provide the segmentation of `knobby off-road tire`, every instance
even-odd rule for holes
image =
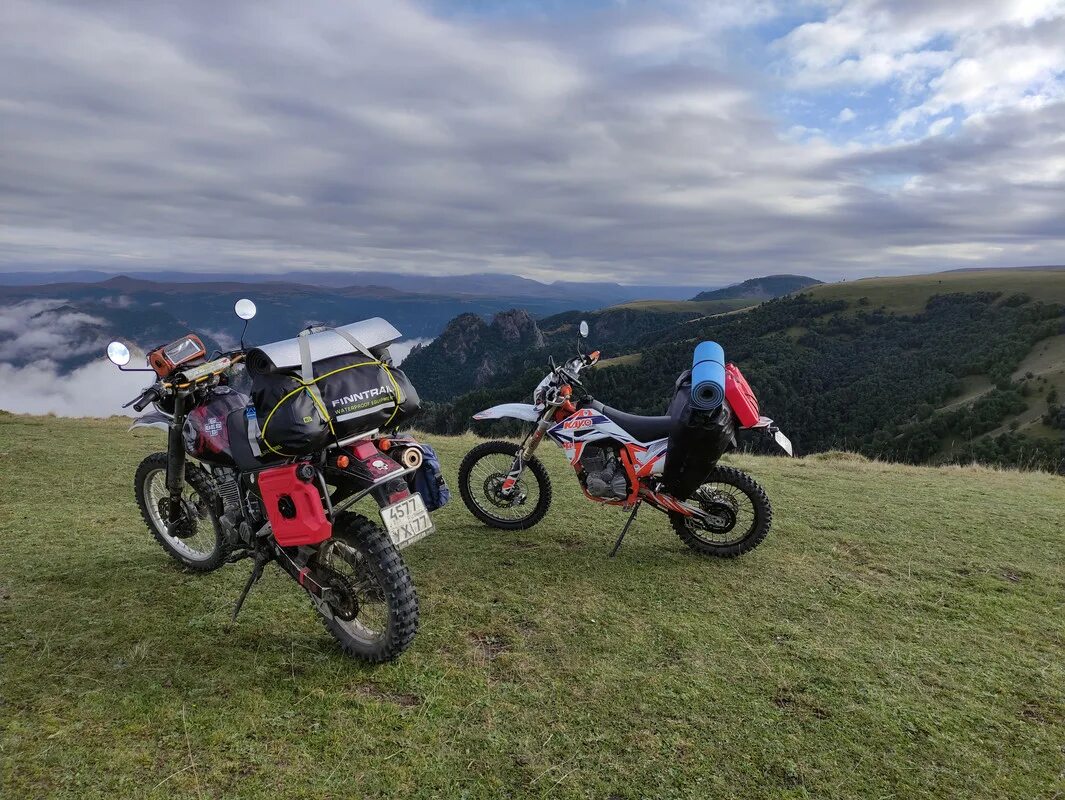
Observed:
[[[159,508],[160,497],[168,497],[165,485],[167,454],[159,451],[146,457],[138,467],[135,477],[135,497],[143,518],[150,532],[166,553],[183,566],[195,572],[210,572],[222,566],[227,554],[222,533],[213,507],[214,485],[212,478],[198,465],[186,462],[185,475],[186,487],[183,496],[196,511],[196,534],[185,539],[166,535],[166,513]]]
[[[552,496],[552,487],[546,468],[535,456],[528,459],[518,487],[530,495],[524,504],[509,506],[500,498],[491,496],[491,491],[509,471],[511,462],[518,452],[519,445],[511,442],[496,440],[480,444],[467,453],[459,467],[459,487],[464,504],[475,517],[490,527],[505,530],[521,530],[530,528],[540,522],[550,507]],[[536,495],[532,497],[534,487]]]
[[[312,603],[322,623],[348,656],[371,663],[379,663],[396,659],[410,646],[417,632],[419,619],[418,597],[407,566],[385,531],[362,515],[349,513],[340,515],[334,526],[334,537],[355,551],[337,555],[343,548],[335,548],[332,563],[342,557],[353,573],[353,583],[359,586],[360,615],[373,606],[379,619],[372,629],[358,618],[343,620],[312,596]]]
[[[772,507],[764,489],[750,476],[735,468],[716,465],[698,491],[709,487],[711,491],[730,496],[739,504],[744,498],[750,505],[750,511],[736,517],[735,527],[724,533],[708,530],[694,523],[693,519],[677,513],[670,513],[671,524],[678,536],[689,548],[700,554],[728,558],[733,558],[749,552],[759,545],[769,533],[772,522]],[[694,496],[686,502],[690,504],[699,504]]]

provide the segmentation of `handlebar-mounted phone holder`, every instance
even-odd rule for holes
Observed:
[[[206,350],[200,338],[194,334],[188,334],[175,341],[151,351],[147,357],[148,363],[160,378],[168,378],[180,365],[187,365],[206,356]]]

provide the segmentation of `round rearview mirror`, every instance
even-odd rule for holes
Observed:
[[[121,342],[117,341],[113,341],[107,347],[107,358],[113,363],[118,366],[124,366],[129,363],[131,356],[130,352],[127,346]]]
[[[582,338],[587,338],[589,335],[589,326],[587,321],[581,320],[579,327],[579,333]]]
[[[257,309],[253,301],[246,298],[242,298],[235,303],[234,310],[236,315],[240,318],[246,320],[252,319],[256,314]]]

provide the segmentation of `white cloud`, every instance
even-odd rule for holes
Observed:
[[[428,344],[434,339],[430,338],[423,337],[402,340],[390,345],[389,349],[393,362],[397,365],[401,365],[406,358],[416,346],[423,346]]]
[[[385,269],[440,274],[504,271],[536,277],[646,281],[650,274],[708,286],[785,268],[825,275],[944,267],[933,248],[978,242],[991,262],[1060,261],[1065,239],[1055,185],[1060,146],[1051,133],[1060,120],[1060,3],[839,2],[827,7],[822,21],[799,27],[777,45],[795,99],[812,87],[861,91],[888,84],[898,111],[897,129],[863,133],[876,115],[852,99],[863,126],[862,141],[829,140],[831,117],[845,102],[833,98],[824,119],[774,117],[765,106],[769,74],[756,74],[753,32],[731,40],[735,31],[780,13],[772,3],[615,4],[584,16],[578,9],[514,21],[504,15],[435,17],[429,5],[400,0],[387,3],[278,2],[86,4],[11,0],[0,4],[0,107],[5,131],[0,156],[0,268],[77,266],[278,271],[313,268]]]
[[[82,417],[106,417],[114,415],[132,415],[130,410],[120,408],[123,404],[136,397],[151,382],[142,374],[121,372],[108,362],[101,359],[63,375],[55,362],[44,360],[20,367],[0,362],[0,409],[16,413],[44,414],[51,413],[61,416]]]
[[[855,120],[856,114],[850,107],[844,107],[839,113],[836,118],[838,122],[846,123]]]
[[[963,3],[946,0],[899,2],[891,0],[847,0],[829,6],[825,20],[799,25],[780,40],[779,46],[786,55],[786,68],[796,88],[891,85],[898,91],[901,109],[892,125],[895,133],[922,134],[933,117],[957,107],[967,117],[1011,108],[1058,101],[1065,97],[1065,3],[1060,0],[979,0]]]
[[[64,300],[31,300],[0,307],[0,361],[19,362],[31,360],[35,358],[50,359],[61,353],[63,358],[93,352],[102,352],[102,335],[97,327],[103,324],[102,320],[69,307]]]

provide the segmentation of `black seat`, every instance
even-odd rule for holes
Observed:
[[[608,418],[636,439],[643,442],[647,442],[668,437],[672,431],[673,425],[671,416],[642,416],[627,413],[605,405],[597,401],[592,401],[588,405]]]
[[[242,472],[260,469],[266,466],[284,461],[285,459],[267,450],[263,451],[260,457],[254,456],[248,437],[247,423],[244,409],[238,408],[228,414],[226,420],[230,451],[237,468]]]

